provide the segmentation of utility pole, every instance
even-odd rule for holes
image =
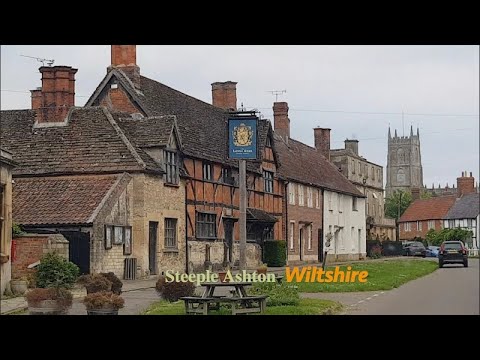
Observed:
[[[239,221],[240,231],[240,242],[239,247],[240,253],[239,266],[240,270],[246,270],[246,215],[247,199],[246,176],[246,160],[239,160],[239,191],[240,189],[239,197],[240,205],[239,203],[240,215]]]

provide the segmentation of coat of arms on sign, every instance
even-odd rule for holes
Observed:
[[[247,126],[243,123],[242,123],[238,126],[234,127],[233,134],[233,142],[235,146],[248,146],[252,145],[253,132],[251,126]]]

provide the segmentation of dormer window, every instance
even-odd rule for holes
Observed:
[[[179,181],[178,160],[178,156],[176,152],[174,151],[169,150],[165,150],[164,152],[165,156],[165,163],[166,179],[166,183],[170,184],[177,185]]]

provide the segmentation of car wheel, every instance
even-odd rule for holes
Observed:
[[[410,252],[408,249],[406,252],[406,256],[410,256]]]
[[[426,258],[426,254],[424,254],[423,253],[422,258]]]
[[[464,261],[463,265],[465,266],[463,267],[468,267],[468,261]]]
[[[439,261],[439,268],[443,268],[443,264],[444,265],[443,261]]]

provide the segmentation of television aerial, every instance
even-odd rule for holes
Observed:
[[[54,59],[47,59],[36,57],[24,55],[20,55],[20,56],[34,59],[42,63],[42,66],[45,66],[45,62],[49,67],[53,66],[54,62]]]

